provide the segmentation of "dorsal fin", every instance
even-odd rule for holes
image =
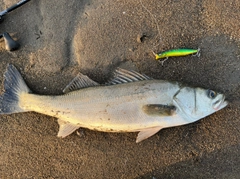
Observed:
[[[83,73],[79,73],[68,85],[64,88],[63,93],[66,93],[77,90],[84,88],[95,86],[96,86],[100,85],[96,82],[92,80],[87,76],[82,74]]]
[[[140,81],[153,79],[143,74],[141,74],[137,72],[130,70],[132,71],[124,70],[126,69],[117,68],[114,73],[114,75],[112,79],[113,80],[111,80],[106,84],[108,85],[112,85],[124,83],[125,83]]]

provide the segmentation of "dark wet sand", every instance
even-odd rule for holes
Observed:
[[[32,112],[0,116],[0,178],[117,178],[166,178],[239,178],[240,174],[240,88],[240,1],[235,0],[223,1],[172,0],[152,1],[142,0],[144,5],[152,14],[151,16],[138,0],[122,1],[98,0],[94,1],[88,0],[81,1],[75,0],[53,0],[49,1],[33,0],[27,4],[6,16],[0,27],[1,32],[7,31],[21,44],[21,48],[14,52],[6,52],[4,45],[4,40],[0,39],[0,82],[3,83],[3,74],[8,63],[14,64],[20,71],[32,91],[39,94],[50,95],[62,94],[62,90],[76,74],[80,71],[100,83],[105,83],[110,77],[113,70],[117,67],[136,70],[154,78],[179,81],[190,85],[213,89],[224,93],[230,102],[229,106],[222,110],[193,124],[162,130],[152,137],[138,144],[134,143],[138,133],[105,133],[82,129],[79,136],[76,132],[64,139],[57,138],[58,126],[55,118]],[[158,52],[174,48],[197,48],[201,48],[201,54],[199,58],[191,56],[175,58],[171,58],[161,66],[151,54],[151,50]],[[18,0],[1,0],[0,9],[5,9]],[[137,37],[142,34],[146,36],[141,43],[137,42]]]

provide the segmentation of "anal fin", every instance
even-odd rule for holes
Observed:
[[[159,126],[158,127],[154,127],[146,129],[143,130],[139,132],[136,140],[136,143],[138,143],[152,136],[157,133],[157,132],[163,128],[164,127]]]
[[[58,135],[56,136],[63,138],[69,135],[79,128],[80,126],[67,122],[64,121],[60,119],[58,119],[59,129]]]

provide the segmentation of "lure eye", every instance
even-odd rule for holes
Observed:
[[[212,90],[208,90],[208,97],[212,99],[216,97],[217,93],[216,92]]]

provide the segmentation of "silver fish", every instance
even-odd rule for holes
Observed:
[[[133,71],[129,71],[118,68],[115,72],[114,77],[107,85],[100,85],[86,76],[79,73],[77,77],[64,89],[64,95],[52,96],[46,96],[33,94],[24,81],[17,69],[12,65],[8,65],[7,70],[4,75],[4,87],[5,91],[0,98],[0,114],[8,114],[31,111],[41,113],[58,118],[59,127],[58,137],[66,137],[80,127],[107,132],[139,132],[136,141],[139,142],[155,134],[160,130],[164,128],[188,124],[199,120],[227,106],[224,95],[211,90],[187,87],[177,82],[171,82],[160,80],[156,80]]]

